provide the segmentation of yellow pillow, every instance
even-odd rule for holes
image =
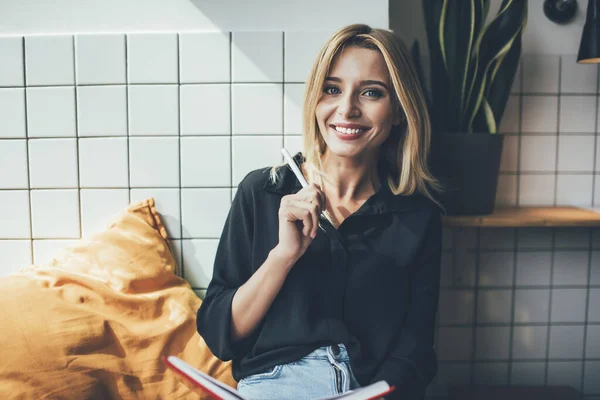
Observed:
[[[167,371],[160,358],[164,355],[175,355],[235,388],[230,363],[224,363],[214,357],[195,329],[195,314],[201,302],[188,283],[175,274],[177,268],[167,238],[166,231],[155,208],[154,200],[150,198],[130,206],[107,229],[60,252],[51,263],[24,268],[20,272],[0,279],[0,319],[3,323],[0,336],[3,360],[0,364],[0,398],[59,398],[63,399],[176,398],[198,398],[189,388],[179,382],[173,373]]]

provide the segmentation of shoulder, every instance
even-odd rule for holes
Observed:
[[[255,197],[258,195],[267,195],[271,193],[282,195],[293,193],[299,189],[299,184],[295,176],[291,170],[286,164],[279,166],[259,168],[249,172],[242,180],[238,186],[238,190],[242,190],[246,196],[252,195]],[[274,174],[275,179],[272,178]]]

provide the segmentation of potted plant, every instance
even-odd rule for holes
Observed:
[[[444,183],[445,191],[439,198],[449,215],[490,214],[494,208],[503,142],[503,137],[498,130],[516,73],[521,55],[521,38],[527,21],[527,0],[503,0],[497,14],[486,24],[490,0],[423,0],[423,6],[429,53],[430,89],[428,100],[433,132],[430,157],[432,172]],[[415,41],[412,50],[421,82],[425,87],[424,73],[420,60],[419,45]]]

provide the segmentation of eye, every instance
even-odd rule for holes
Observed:
[[[324,91],[326,94],[335,95],[340,93],[339,89],[337,87],[333,86],[326,86],[324,89]]]
[[[383,94],[380,90],[374,89],[367,89],[364,93],[367,97],[378,98],[382,97],[383,95]]]

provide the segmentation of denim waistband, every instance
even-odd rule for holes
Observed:
[[[349,362],[349,356],[346,348],[344,344],[340,343],[341,344],[337,344],[326,346],[321,347],[315,350],[302,358],[313,359],[323,359],[340,361]]]

